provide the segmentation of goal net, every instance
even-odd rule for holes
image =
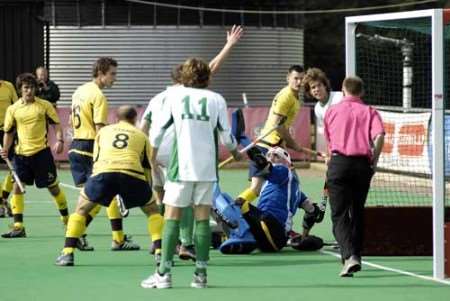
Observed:
[[[385,144],[378,165],[380,171],[374,177],[368,199],[368,206],[431,206],[432,200],[430,140],[431,100],[431,18],[411,19],[365,22],[358,23],[356,30],[356,55],[355,59],[356,67],[356,74],[364,80],[365,86],[365,102],[378,108],[382,117],[386,131]]]
[[[386,131],[385,142],[378,165],[379,171],[375,174],[367,200],[368,213],[378,211],[379,219],[389,215],[389,211],[400,213],[402,218],[393,217],[391,227],[386,230],[385,234],[392,231],[408,237],[413,228],[418,231],[422,228],[413,224],[421,224],[428,241],[423,244],[432,246],[434,276],[438,278],[450,277],[450,244],[444,244],[445,239],[450,241],[450,154],[450,101],[448,93],[450,74],[450,10],[425,10],[409,12],[351,17],[346,18],[346,59],[347,75],[357,75],[362,78],[365,84],[365,102],[376,107],[381,114]]]

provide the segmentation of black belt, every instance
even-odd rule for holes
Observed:
[[[345,155],[339,152],[334,151],[330,154],[333,156],[349,158],[361,159],[365,159],[369,160],[369,157],[365,155]]]

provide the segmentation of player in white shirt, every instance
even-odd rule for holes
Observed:
[[[317,102],[314,108],[314,111],[316,119],[316,127],[317,135],[316,148],[319,150],[326,150],[326,143],[324,137],[324,117],[327,110],[330,106],[340,102],[343,96],[341,92],[331,92],[331,84],[325,73],[320,68],[309,68],[306,73],[302,81],[302,85],[304,88],[305,93],[307,97],[315,99]]]
[[[302,85],[304,89],[306,96],[313,99],[317,101],[314,110],[316,118],[317,125],[323,128],[323,122],[326,110],[330,107],[329,106],[337,103],[341,101],[342,97],[342,92],[331,92],[331,85],[329,80],[326,75],[321,69],[317,68],[309,68],[306,73],[302,81]]]
[[[161,206],[164,195],[164,185],[170,156],[174,139],[174,131],[173,126],[167,129],[163,137],[156,159],[157,164],[153,180],[153,189],[157,204]],[[178,253],[180,259],[188,260],[191,259],[195,261],[195,251],[193,243],[192,236],[194,225],[194,221],[192,207],[186,207],[183,211],[180,223],[180,238],[181,244]],[[234,25],[227,33],[227,39],[225,44],[219,53],[213,58],[209,64],[210,71],[213,76],[220,68],[223,63],[230,53],[233,48],[243,35],[243,27]],[[152,119],[160,113],[167,98],[167,90],[164,90],[153,97],[150,101],[142,117],[140,127],[144,133],[148,133],[152,123]],[[173,69],[171,75],[174,87],[180,84],[179,75],[181,64]],[[161,240],[152,241],[152,250],[155,254],[155,257],[158,263],[161,244]],[[162,230],[162,225],[158,225],[158,221],[154,222],[155,230],[160,226]]]
[[[166,129],[173,124],[175,131],[175,137],[168,169],[163,202],[166,206],[165,213],[165,222],[162,243],[162,256],[161,263],[157,271],[148,278],[141,282],[141,286],[147,288],[168,288],[172,286],[170,270],[179,232],[179,221],[182,208],[193,205],[196,224],[195,231],[196,267],[191,287],[203,288],[207,285],[206,270],[211,240],[209,218],[214,184],[217,180],[218,137],[227,148],[238,161],[241,157],[237,149],[236,139],[232,136],[228,120],[226,103],[221,95],[206,89],[209,83],[210,75],[210,70],[207,64],[200,60],[191,57],[182,66],[180,79],[183,86],[171,87],[167,89],[167,99],[171,100],[165,104],[161,113],[156,119],[150,133],[151,144],[154,148],[151,161],[155,165],[159,147]]]

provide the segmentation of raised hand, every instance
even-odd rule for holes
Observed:
[[[228,45],[233,46],[239,41],[243,34],[243,28],[239,25],[233,25],[230,31],[227,31],[227,44],[230,44]]]

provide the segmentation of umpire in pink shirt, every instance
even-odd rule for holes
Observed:
[[[361,98],[364,93],[363,82],[359,77],[346,77],[343,82],[343,89],[344,99],[339,103],[331,106],[327,111],[324,118],[325,136],[328,143],[328,148],[330,159],[328,163],[327,180],[332,215],[333,233],[340,247],[343,265],[340,277],[352,277],[354,273],[361,270],[361,251],[363,243],[364,221],[364,207],[372,178],[384,141],[384,129],[380,114],[373,108],[364,104]]]

